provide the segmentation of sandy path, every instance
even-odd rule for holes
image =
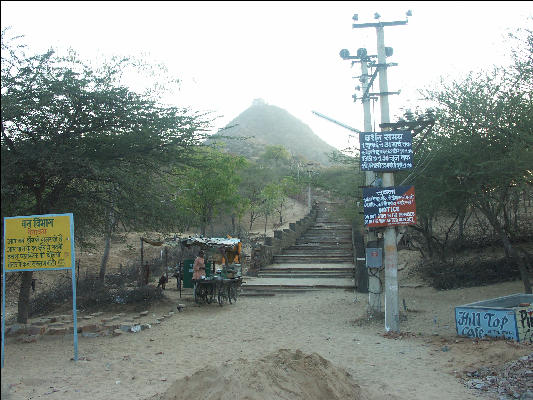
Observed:
[[[274,297],[241,297],[236,304],[195,306],[190,295],[184,295],[180,301],[188,306],[184,312],[175,314],[159,325],[138,333],[126,333],[118,337],[79,338],[79,362],[70,361],[73,355],[72,336],[46,336],[36,343],[19,343],[12,339],[6,345],[5,367],[2,371],[2,399],[36,399],[143,399],[166,390],[175,380],[191,374],[205,365],[218,365],[226,361],[241,358],[254,360],[278,349],[299,349],[305,353],[318,353],[336,366],[346,368],[360,386],[372,394],[374,399],[480,399],[482,394],[465,388],[452,373],[481,362],[501,362],[531,352],[531,347],[512,346],[503,341],[480,344],[467,339],[456,338],[452,311],[454,306],[476,300],[521,292],[520,281],[462,290],[438,291],[428,288],[400,288],[400,296],[413,311],[408,313],[408,320],[401,323],[401,330],[418,334],[398,339],[384,338],[383,322],[355,324],[354,320],[366,313],[366,295],[343,290],[325,290],[292,295],[278,295]],[[174,308],[179,299],[175,287],[166,291],[168,301],[150,309],[150,316],[163,314]],[[442,353],[443,342],[450,350]]]

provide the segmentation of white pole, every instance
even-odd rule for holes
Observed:
[[[399,332],[399,314],[398,291],[398,273],[397,269],[398,263],[398,256],[396,244],[396,229],[392,226],[386,226],[384,236],[385,292],[385,331]],[[390,122],[389,113],[387,73],[385,48],[384,41],[384,31],[383,26],[376,26],[377,38],[377,46],[379,70],[380,103],[381,121],[382,124]],[[383,173],[383,187],[394,186],[394,177],[393,173]]]
[[[373,268],[368,270],[368,311],[369,315],[374,315],[377,313],[381,312],[381,288],[379,274],[379,269]],[[362,99],[364,112],[364,132],[372,132],[372,126],[370,104],[370,97],[369,95]],[[361,59],[362,85],[363,93],[369,93],[368,63],[368,59],[364,58]],[[366,186],[370,186],[375,181],[376,175],[373,171],[365,171],[365,182]],[[372,242],[377,243],[377,238],[374,231],[367,231],[367,243]]]

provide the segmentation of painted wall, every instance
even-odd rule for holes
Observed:
[[[487,308],[473,307],[456,307],[455,311],[456,317],[456,327],[458,336],[466,336],[474,338],[481,338],[485,336],[498,337],[504,337],[508,339],[519,340],[516,322],[516,317],[514,309],[508,309],[500,310]]]
[[[533,309],[532,305],[527,307],[521,307],[515,308],[515,315],[517,326],[519,340],[520,342],[533,343]]]

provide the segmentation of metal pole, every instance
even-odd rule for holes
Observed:
[[[374,315],[377,313],[381,312],[381,289],[379,273],[379,269],[373,268],[368,270],[368,311],[369,315]],[[364,132],[372,132],[372,126],[370,104],[370,96],[366,95],[362,100],[364,112]],[[368,63],[369,59],[364,57],[361,61],[361,68],[362,76],[361,78],[363,93],[368,93],[369,91]],[[369,230],[366,234],[366,245],[370,247],[377,247],[377,237],[375,232]],[[372,185],[376,179],[376,175],[374,171],[365,171],[365,182],[366,186]]]
[[[143,239],[141,236],[140,241],[140,262],[139,277],[139,281],[138,286],[140,287],[143,285],[143,281],[144,277],[143,278],[144,273],[143,268]]]
[[[308,205],[309,211],[311,208],[311,172],[312,171],[308,170],[308,176],[309,180],[308,185]]]
[[[396,244],[396,228],[392,226],[386,226],[384,236],[385,291],[385,331],[399,332],[399,314],[398,291],[398,256]],[[377,47],[379,70],[379,84],[381,96],[380,101],[381,123],[390,123],[389,114],[388,92],[387,73],[383,25],[376,26],[377,40]],[[393,173],[383,173],[383,187],[394,186],[394,177]]]

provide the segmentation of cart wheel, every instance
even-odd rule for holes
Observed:
[[[205,297],[207,304],[211,304],[212,303],[214,299],[214,295],[212,291],[210,292],[209,293],[206,289],[206,293]]]
[[[223,286],[218,289],[218,296],[217,294],[218,304],[222,307],[225,301],[226,294],[224,290]]]
[[[237,301],[238,295],[238,288],[236,284],[233,284],[231,288],[231,296],[233,299],[234,303],[238,302]]]
[[[199,296],[198,295],[198,287],[197,283],[195,283],[193,288],[193,292],[194,302],[197,303],[198,303]]]

